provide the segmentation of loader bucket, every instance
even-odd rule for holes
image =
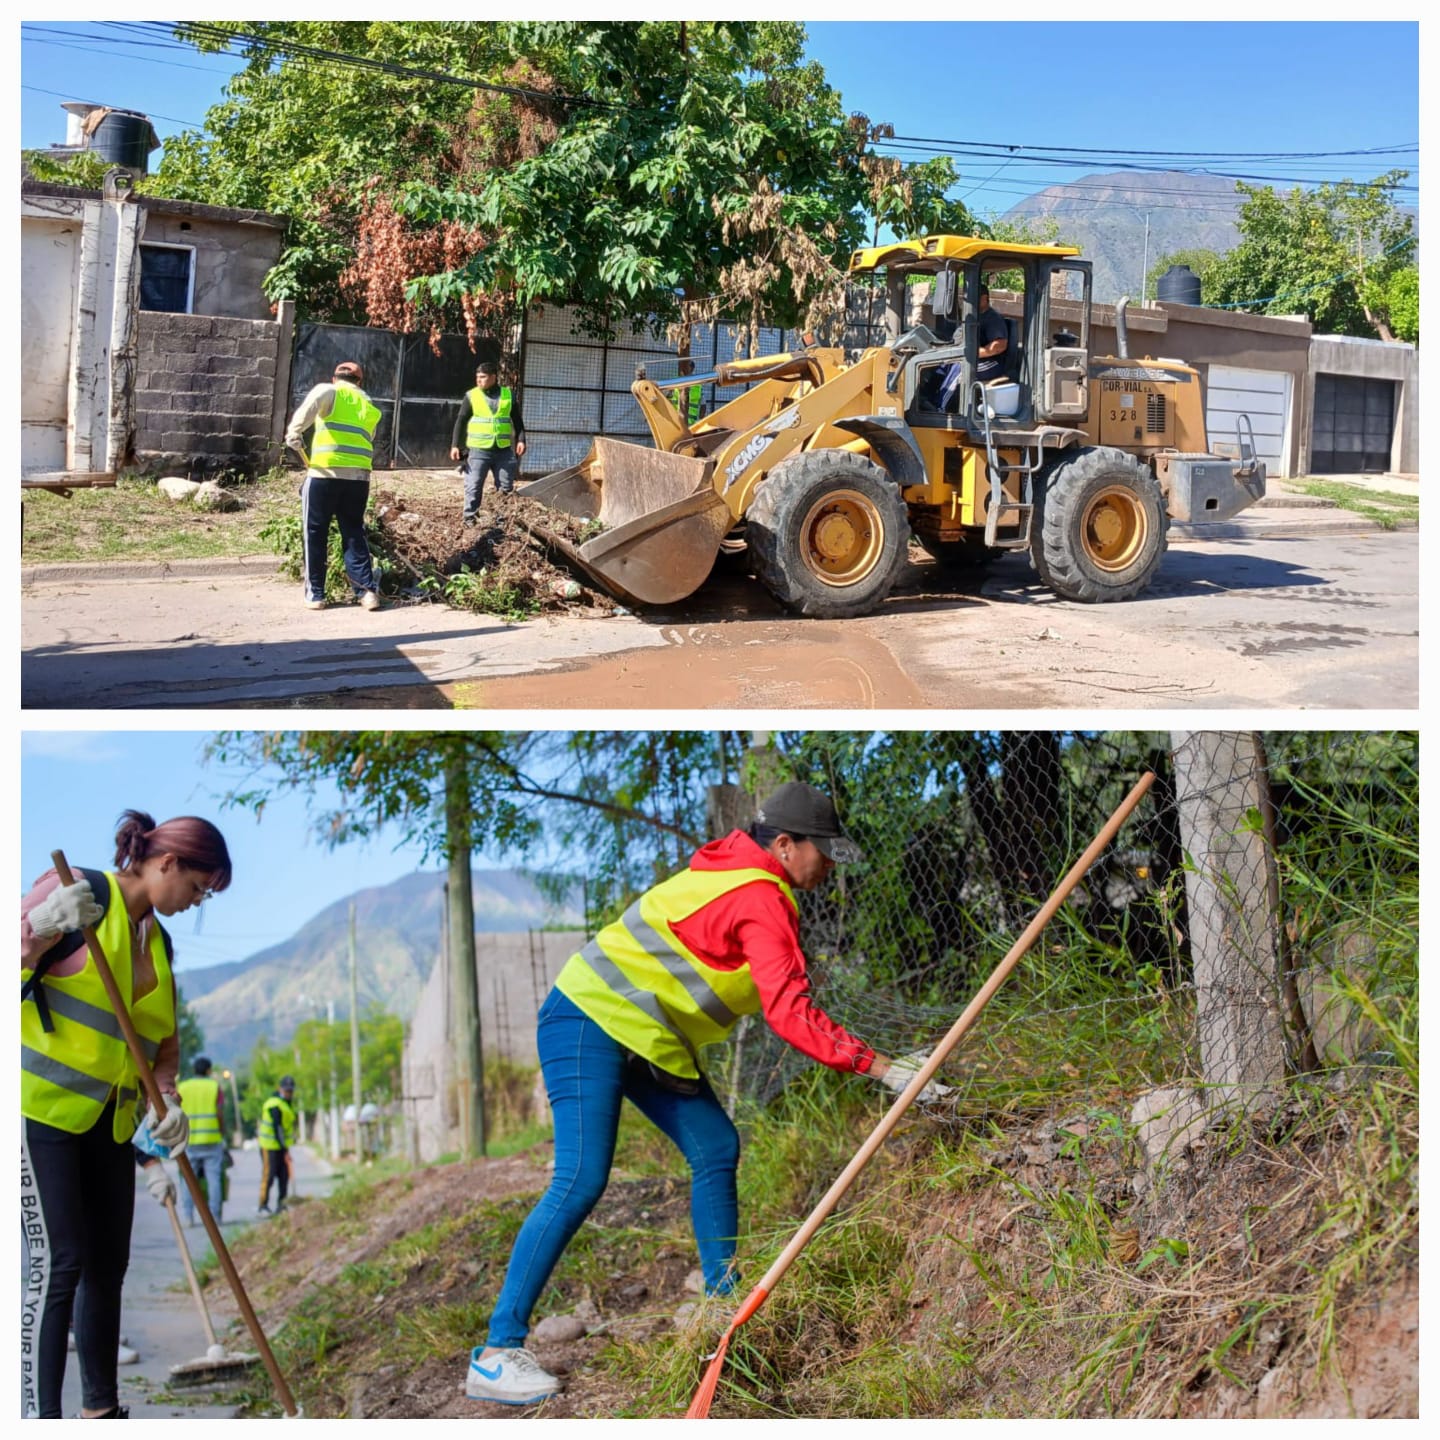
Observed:
[[[530,531],[554,547],[616,597],[631,603],[668,604],[692,594],[709,575],[722,539],[734,522],[728,506],[710,485],[710,462],[598,436],[590,453],[581,464],[540,479],[517,492],[552,509],[582,520],[598,520],[606,529],[580,544],[560,527],[522,521]]]

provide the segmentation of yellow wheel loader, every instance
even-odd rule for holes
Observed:
[[[1091,354],[1091,269],[1070,247],[1008,245],[967,237],[935,236],[854,252],[851,276],[883,278],[888,343],[858,353],[812,346],[790,354],[737,361],[705,374],[639,375],[632,390],[653,435],[653,449],[599,436],[582,464],[535,481],[520,492],[584,523],[539,528],[579,566],[621,599],[646,604],[673,603],[701,586],[721,549],[746,548],[755,574],[787,608],[810,616],[845,617],[872,611],[889,592],[904,564],[910,536],[942,563],[972,567],[1008,550],[1027,550],[1037,574],[1060,597],[1089,603],[1130,598],[1146,588],[1164,555],[1169,520],[1224,520],[1264,496],[1266,475],[1245,420],[1232,459],[1208,449],[1199,374],[1180,360],[1129,358],[1123,300],[1116,310],[1117,356]],[[690,424],[670,396],[703,384],[749,387],[709,415]],[[989,284],[1019,299],[1019,316],[987,313]]]

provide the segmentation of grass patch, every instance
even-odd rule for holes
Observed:
[[[1418,522],[1419,497],[1375,490],[1335,481],[1306,479],[1286,482],[1288,487],[1303,494],[1332,501],[1340,507],[1365,516],[1383,529],[1394,529],[1400,522]]]
[[[28,564],[92,561],[143,561],[229,557],[269,553],[271,547],[262,532],[277,518],[291,513],[299,523],[298,476],[278,469],[231,487],[244,506],[241,510],[221,513],[195,510],[188,502],[167,500],[152,479],[122,475],[114,488],[78,489],[68,498],[42,491],[28,492],[22,498],[22,562]]]

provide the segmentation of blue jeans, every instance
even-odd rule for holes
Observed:
[[[187,1152],[198,1177],[203,1175],[206,1185],[208,1206],[217,1223],[221,1220],[223,1205],[223,1162],[226,1148],[222,1145],[216,1146],[188,1147]],[[187,1221],[193,1223],[196,1217],[196,1208],[188,1186],[181,1186]]]
[[[493,476],[496,489],[504,495],[513,492],[519,464],[513,446],[468,450],[465,469],[465,490],[464,513],[466,517],[474,516],[480,508],[482,493],[487,476]]]
[[[552,990],[539,1013],[537,1047],[555,1124],[555,1168],[549,1188],[526,1219],[515,1242],[503,1286],[490,1321],[487,1344],[507,1348],[523,1345],[532,1311],[562,1253],[606,1189],[614,1153],[622,1100],[628,1099],[680,1149],[692,1170],[691,1217],[707,1293],[728,1294],[738,1279],[732,1268],[738,1225],[736,1178],[739,1156],[739,1135],[705,1080],[696,1095],[682,1095],[664,1087],[620,1045],[558,990]]]

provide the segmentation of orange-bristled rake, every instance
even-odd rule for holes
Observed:
[[[686,1419],[708,1419],[731,1337],[756,1313],[908,1109],[947,1058],[1071,892],[1110,843],[1153,783],[1154,773],[1145,772],[1040,909],[983,986],[894,1103],[740,1307],[716,1348],[688,1409]]]

